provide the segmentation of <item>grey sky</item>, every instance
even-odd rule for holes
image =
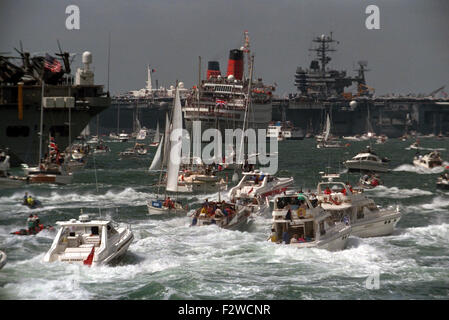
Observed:
[[[81,53],[86,50],[92,51],[97,83],[106,84],[107,74],[107,53],[108,33],[111,32],[111,53],[110,90],[115,93],[144,87],[146,79],[146,66],[149,62],[156,71],[153,79],[166,86],[172,84],[178,79],[190,87],[197,82],[198,56],[202,56],[203,75],[208,60],[219,60],[222,72],[227,70],[228,50],[242,46],[244,29],[249,31],[251,48],[255,54],[255,74],[266,82],[278,84],[277,95],[296,91],[293,84],[294,75],[297,65],[308,67],[312,56],[309,50],[313,36],[334,31],[334,38],[340,41],[330,66],[347,70],[351,75],[358,60],[367,60],[370,71],[367,75],[368,84],[376,89],[376,93],[428,93],[445,84],[449,93],[449,0],[386,0],[382,1],[342,0],[270,0],[136,0],[132,1],[106,0],[34,0],[0,0],[0,51],[12,52],[21,39],[26,49],[32,52],[57,51],[56,39],[60,40],[65,50]],[[65,7],[71,3],[80,7],[81,29],[70,31],[65,28]],[[381,30],[366,30],[365,25],[365,9],[370,3],[380,7]],[[74,65],[79,66],[82,58],[79,54]]]

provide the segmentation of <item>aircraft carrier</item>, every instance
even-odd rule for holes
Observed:
[[[336,50],[334,46],[336,41],[331,35],[322,35],[313,39],[315,46],[309,50],[316,52],[316,59],[312,60],[309,68],[297,67],[295,75],[295,84],[299,93],[291,94],[285,98],[273,98],[273,120],[289,120],[309,134],[316,134],[322,130],[326,113],[331,114],[332,124],[332,133],[337,136],[361,134],[367,131],[368,120],[376,134],[384,134],[390,137],[398,137],[415,132],[421,134],[447,135],[449,131],[449,101],[447,94],[443,92],[444,86],[425,96],[414,95],[402,96],[397,95],[389,96],[375,96],[375,90],[366,84],[365,74],[367,63],[359,60],[359,68],[356,75],[352,77],[347,75],[346,71],[333,70],[326,67],[331,60],[330,53]],[[345,92],[345,88],[353,86],[357,88],[355,93]],[[438,94],[444,95],[438,98]]]
[[[75,78],[71,74],[71,64],[73,56],[67,52],[63,52],[58,41],[59,53],[55,53],[56,57],[50,55],[38,56],[24,51],[22,47],[15,50],[21,55],[17,57],[0,55],[0,126],[0,149],[7,152],[11,158],[11,166],[17,166],[23,163],[30,165],[37,165],[46,152],[50,135],[54,138],[60,150],[64,150],[83,130],[93,117],[110,106],[110,98],[108,92],[103,92],[103,85],[94,85],[94,74],[90,67],[92,60],[92,55],[89,51],[84,52],[82,57],[83,67],[77,69]],[[14,63],[17,58],[22,61],[21,66]]]

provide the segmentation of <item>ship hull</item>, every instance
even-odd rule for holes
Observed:
[[[23,86],[23,100],[22,115],[20,115],[17,99],[17,86],[0,86],[0,97],[7,98],[4,103],[0,103],[0,116],[2,120],[0,124],[0,149],[6,150],[11,157],[11,166],[19,166],[22,162],[33,166],[38,164],[40,139],[39,137],[41,112],[41,86]],[[90,96],[82,96],[81,89],[97,89],[102,86],[88,86],[90,87],[71,86],[69,91],[69,86],[45,86],[45,97],[76,97],[76,101],[70,112],[71,143],[80,134],[93,117],[110,106],[110,97]],[[48,144],[50,132],[55,139],[59,151],[63,151],[69,144],[69,107],[63,106],[44,107],[43,116],[43,128],[42,157],[48,152]]]

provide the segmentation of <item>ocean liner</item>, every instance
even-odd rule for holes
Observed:
[[[449,100],[442,87],[426,95],[410,94],[406,96],[395,95],[381,96],[375,96],[375,89],[367,85],[364,72],[368,71],[366,61],[359,61],[359,67],[355,76],[349,76],[346,71],[335,70],[327,67],[331,60],[330,53],[336,51],[335,46],[336,41],[331,33],[330,35],[322,35],[312,39],[315,46],[309,50],[316,53],[316,58],[312,60],[309,68],[297,67],[295,75],[295,82],[298,92],[290,95],[286,98],[273,98],[273,120],[289,119],[296,126],[315,134],[321,131],[326,115],[330,114],[333,127],[333,133],[338,136],[343,136],[366,133],[367,129],[367,123],[371,124],[374,131],[377,135],[384,134],[390,137],[397,137],[407,134],[417,133],[438,135],[447,133],[449,129]],[[349,87],[356,87],[356,92],[344,91]],[[438,98],[437,94],[444,94],[445,97]]]
[[[222,75],[220,69],[219,61],[209,61],[206,79],[200,81],[199,85],[195,86],[189,95],[187,96],[183,110],[184,117],[187,130],[191,132],[193,121],[201,121],[201,130],[203,131],[209,128],[218,128],[224,133],[224,129],[234,129],[238,128],[242,129],[244,124],[246,109],[249,105],[245,128],[266,129],[268,124],[271,120],[272,102],[272,93],[275,88],[264,84],[260,78],[256,80],[250,79],[249,75],[245,76],[244,71],[244,56],[246,53],[248,64],[250,63],[250,59],[249,40],[247,32],[245,32],[245,45],[239,49],[230,50],[227,71],[226,75]],[[248,97],[250,102],[248,105]],[[250,90],[250,97],[248,95]]]
[[[93,117],[110,106],[109,92],[103,92],[103,85],[94,85],[94,74],[90,68],[92,61],[92,54],[87,51],[82,54],[83,67],[77,69],[75,78],[71,74],[71,54],[63,51],[59,45],[59,53],[56,53],[57,58],[47,54],[43,56],[33,56],[21,48],[17,51],[21,57],[0,56],[0,129],[0,149],[7,151],[11,158],[11,166],[17,166],[22,163],[36,166],[46,150],[42,146],[48,145],[48,140],[50,136],[54,138],[61,150],[65,149],[80,133]],[[12,62],[19,58],[22,62],[21,66]]]

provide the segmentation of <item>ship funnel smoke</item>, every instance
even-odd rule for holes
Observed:
[[[218,61],[209,61],[208,63],[207,78],[208,80],[211,76],[216,77],[221,76],[220,68],[219,63]]]
[[[236,78],[234,79],[242,80],[243,74],[243,51],[239,49],[234,49],[230,51],[228,63],[227,76],[232,75]]]

